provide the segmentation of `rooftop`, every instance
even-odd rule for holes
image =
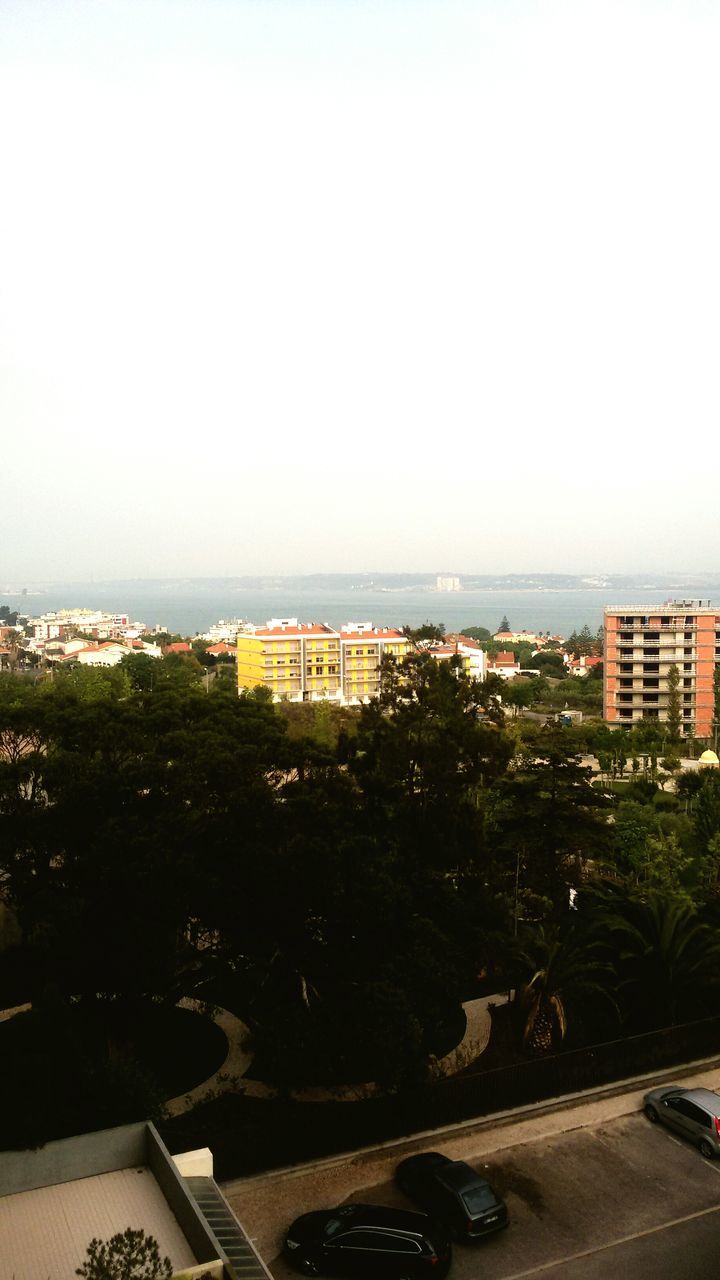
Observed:
[[[24,1277],[46,1280],[75,1280],[75,1271],[84,1261],[88,1244],[93,1237],[106,1240],[131,1225],[135,1229],[142,1228],[158,1240],[161,1256],[169,1256],[175,1271],[194,1266],[196,1259],[154,1176],[147,1166],[127,1168],[0,1197],[0,1280],[19,1280]]]

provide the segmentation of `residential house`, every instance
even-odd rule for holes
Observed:
[[[500,651],[492,655],[488,655],[487,664],[487,670],[488,674],[495,674],[507,679],[514,677],[520,672],[520,663],[512,651]]]

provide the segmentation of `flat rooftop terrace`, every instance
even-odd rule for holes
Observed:
[[[157,1240],[161,1257],[170,1257],[174,1276],[185,1276],[190,1269],[209,1270],[215,1279],[228,1274],[226,1254],[190,1187],[199,1180],[215,1186],[212,1177],[212,1153],[205,1149],[177,1157],[194,1177],[185,1178],[152,1124],[144,1121],[49,1142],[36,1150],[0,1150],[0,1280],[75,1280],[75,1272],[86,1260],[88,1246],[93,1237],[105,1242],[125,1229],[142,1230]],[[259,1276],[268,1274],[235,1222],[232,1245],[237,1234]]]
[[[75,1270],[85,1261],[87,1246],[93,1237],[105,1240],[129,1227],[143,1230],[158,1240],[161,1256],[170,1256],[174,1272],[195,1266],[196,1259],[184,1234],[151,1170],[144,1164],[0,1196],[0,1280],[75,1280]]]

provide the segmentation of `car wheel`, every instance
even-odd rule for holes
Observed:
[[[307,1256],[297,1260],[297,1264],[298,1268],[303,1275],[310,1276],[318,1276],[321,1274],[319,1264],[315,1258]]]
[[[644,1108],[644,1114],[651,1123],[657,1123],[659,1119],[658,1113],[655,1107],[648,1103]]]
[[[715,1153],[713,1145],[706,1139],[702,1139],[699,1145],[699,1149],[702,1155],[707,1159],[712,1159]]]

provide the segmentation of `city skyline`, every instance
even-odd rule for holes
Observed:
[[[677,7],[638,0],[602,6],[567,0],[323,3],[319,0],[159,3],[9,0],[0,15],[0,109],[13,126],[0,139],[5,192],[0,211],[3,292],[0,301],[0,582],[350,571],[484,573],[711,571],[720,557],[716,499],[720,261],[720,176],[713,164],[720,12],[698,0]]]

